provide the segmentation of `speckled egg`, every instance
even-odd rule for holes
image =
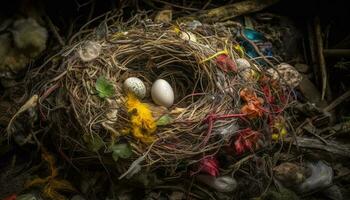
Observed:
[[[162,79],[159,79],[155,81],[152,86],[151,93],[153,101],[158,105],[160,105],[166,107],[170,107],[173,105],[174,101],[174,92],[171,86],[167,81]]]
[[[141,99],[145,97],[146,95],[146,89],[145,85],[141,79],[134,77],[130,77],[125,80],[123,85],[124,89],[126,92],[130,92],[134,93],[137,97]]]

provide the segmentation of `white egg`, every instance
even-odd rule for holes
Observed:
[[[145,97],[146,95],[146,88],[143,82],[143,81],[138,78],[134,77],[128,77],[124,82],[123,86],[125,91],[134,93],[137,97],[141,99]]]
[[[158,105],[169,107],[173,105],[174,101],[174,92],[170,84],[166,81],[162,79],[159,79],[155,81],[152,86],[151,93],[153,101]]]

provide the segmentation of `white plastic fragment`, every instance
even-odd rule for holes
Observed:
[[[188,32],[181,32],[180,34],[180,38],[187,41],[195,42],[195,43],[197,42],[197,38],[195,34],[192,33],[187,31]]]
[[[197,20],[194,20],[186,24],[187,28],[191,30],[194,30],[198,27],[202,26],[202,23]]]
[[[293,88],[297,87],[300,83],[302,79],[302,77],[300,73],[292,66],[286,63],[281,63],[274,69],[271,68],[267,70],[267,74],[268,72],[272,77],[275,80],[279,80],[281,84],[286,86],[287,85],[292,88]]]
[[[234,191],[237,187],[237,181],[231,177],[230,176],[226,176],[216,177],[208,175],[198,175],[196,178],[203,183],[213,188],[219,192],[224,192],[222,193],[230,192]]]
[[[92,41],[87,41],[81,45],[78,51],[78,52],[80,59],[84,62],[88,62],[93,60],[97,58],[100,54],[101,50],[101,46],[98,42]]]
[[[301,193],[305,193],[330,186],[332,184],[333,176],[333,172],[332,168],[322,161],[318,161],[317,163],[307,163],[307,167],[309,168],[311,172],[311,176],[307,178],[304,182],[299,185],[298,190]]]
[[[142,163],[144,161],[147,154],[145,154],[143,155],[137,159],[132,163],[127,171],[119,177],[119,180],[123,179],[125,176],[128,180],[129,179],[140,171],[141,171],[141,167],[140,163]]]
[[[251,65],[248,60],[247,60],[243,58],[238,58],[237,60],[236,58],[237,69],[238,67],[238,72],[242,77],[245,81],[250,81],[254,78],[253,77],[254,72]]]

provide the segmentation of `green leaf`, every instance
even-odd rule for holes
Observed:
[[[87,147],[92,151],[96,152],[100,150],[99,149],[104,145],[104,143],[101,137],[97,136],[97,135],[93,137],[93,136],[87,134],[83,136],[83,140],[87,143]]]
[[[102,98],[106,98],[111,97],[115,94],[115,90],[113,86],[105,77],[101,76],[97,79],[95,87],[98,93],[98,96]]]
[[[132,154],[132,150],[130,145],[126,144],[116,144],[112,146],[111,145],[110,149],[112,152],[112,156],[114,161],[116,161],[120,158],[119,157],[124,159],[129,158]]]
[[[162,116],[157,120],[156,125],[159,126],[164,126],[170,123],[171,123],[172,119],[168,114]]]
[[[112,157],[115,162],[117,162],[119,158],[119,154],[118,153],[113,151],[112,153]]]

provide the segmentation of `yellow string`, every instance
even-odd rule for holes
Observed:
[[[234,49],[236,50],[240,57],[243,57],[244,55],[244,50],[243,49],[240,45],[236,44],[238,45],[234,45]]]
[[[207,62],[208,61],[218,56],[223,54],[228,55],[229,54],[226,48],[224,50],[220,51],[205,59],[200,62],[201,63]]]

